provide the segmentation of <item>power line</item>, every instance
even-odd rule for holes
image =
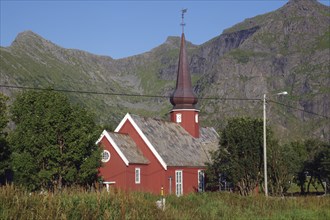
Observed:
[[[121,93],[102,92],[94,91],[70,90],[65,89],[43,88],[35,87],[31,87],[12,85],[0,85],[1,88],[18,89],[34,90],[45,91],[52,91],[70,93],[88,94],[99,95],[119,96],[132,97],[156,98],[164,98],[169,99],[170,97],[171,96],[150,95],[135,94]],[[198,99],[205,100],[211,100],[232,101],[262,101],[262,99],[260,98],[232,98],[210,97],[198,97]],[[272,100],[268,99],[267,101],[290,108],[296,110],[304,112],[310,114],[322,117],[329,119],[329,117],[324,115],[298,108],[279,102]]]
[[[60,89],[46,88],[30,87],[11,85],[0,85],[0,87],[4,88],[17,89],[36,90],[45,91],[49,91],[64,92],[69,93],[90,94],[103,95],[118,96],[135,97],[156,98],[164,98],[168,99],[172,96],[149,95],[136,94],[120,93],[104,92],[92,91],[74,90]],[[225,101],[229,100],[234,101],[259,101],[262,99],[256,98],[230,98],[210,97],[198,97],[198,99],[213,100],[221,100]]]
[[[48,88],[30,87],[21,86],[11,85],[0,85],[0,87],[4,88],[19,89],[33,90],[46,91],[52,91],[70,93],[91,94],[102,95],[104,95],[121,96],[136,97],[140,97],[159,98],[165,98],[166,96],[145,95],[135,94],[117,93],[104,92],[90,91],[75,90],[61,89]]]
[[[267,100],[270,102],[272,102],[276,104],[284,106],[288,108],[294,109],[300,111],[311,114],[322,117],[329,119],[330,119],[328,116],[323,115],[313,112],[304,110],[304,109],[297,108],[283,103],[271,100]]]

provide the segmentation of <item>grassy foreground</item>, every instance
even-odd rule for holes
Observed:
[[[172,196],[166,196],[166,210],[162,211],[156,208],[155,202],[160,197],[151,194],[135,192],[129,193],[114,190],[109,193],[105,191],[101,192],[87,192],[77,189],[67,189],[60,193],[52,194],[32,194],[13,186],[7,186],[0,187],[0,219],[112,219],[217,219],[330,219],[330,197],[307,197],[285,198],[266,198],[262,196],[243,197],[230,193],[214,193],[192,194],[180,197]]]

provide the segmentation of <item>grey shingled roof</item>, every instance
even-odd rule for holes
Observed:
[[[219,136],[213,128],[200,128],[200,138],[194,138],[183,128],[179,124],[151,118],[142,117],[135,115],[131,115],[132,118],[165,162],[169,166],[205,166],[205,162],[209,162],[211,158],[208,152],[216,150],[219,140]]]
[[[142,153],[138,148],[135,143],[131,138],[130,136],[126,134],[122,134],[118,133],[108,132],[109,135],[114,141],[130,163],[134,163],[145,164],[149,163],[148,159],[145,158]]]

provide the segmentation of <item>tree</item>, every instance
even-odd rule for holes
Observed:
[[[221,134],[221,138],[218,150],[212,154],[212,163],[208,164],[207,174],[208,176],[208,187],[214,187],[218,181],[219,174],[224,174],[229,182],[232,182],[241,195],[251,195],[256,188],[261,180],[263,151],[263,123],[261,119],[241,118],[233,118],[228,121],[228,123]],[[270,133],[268,130],[267,135],[268,140],[271,140]]]
[[[286,160],[291,161],[287,165],[287,169],[292,171],[293,179],[297,184],[300,188],[301,194],[309,193],[310,185],[316,186],[315,182],[319,182],[324,189],[323,180],[329,184],[330,174],[330,146],[326,143],[319,140],[313,139],[308,139],[303,141],[295,141],[290,143],[286,145],[286,151],[291,152],[292,156]]]
[[[301,147],[298,143],[281,145],[275,141],[272,145],[271,143],[267,153],[268,157],[267,162],[268,167],[269,183],[269,193],[273,195],[283,196],[285,192],[289,189],[294,176],[302,166],[302,157],[304,157],[304,152]]]
[[[25,92],[19,95],[12,106],[11,111],[16,128],[9,136],[9,141],[12,148],[12,165],[14,173],[14,183],[23,185],[32,190],[43,188],[48,189],[58,188],[75,184],[80,185],[88,185],[97,179],[97,169],[100,165],[100,152],[95,143],[100,132],[95,123],[91,114],[80,107],[72,105],[65,95],[50,90],[39,92],[33,91]]]
[[[307,179],[306,176],[307,176],[306,169],[306,163],[308,160],[309,155],[310,153],[308,149],[306,148],[306,144],[302,141],[294,141],[289,144],[289,148],[290,146],[295,152],[296,163],[296,167],[293,181],[300,187],[300,191],[302,195],[303,194],[306,192],[305,183]]]
[[[329,171],[330,158],[330,150],[329,152],[330,145],[326,143],[319,140],[313,139],[306,139],[302,144],[306,153],[301,167],[298,172],[298,177],[297,182],[299,186],[300,184],[302,194],[309,192],[311,183],[315,188],[315,182],[319,182],[324,189],[323,180],[329,184],[330,170]],[[307,187],[304,186],[307,181]]]
[[[5,131],[8,121],[7,107],[6,102],[8,101],[8,97],[3,95],[4,94],[0,93],[0,185],[5,183],[7,180],[7,176],[10,170],[10,152],[8,144],[6,138],[7,138],[7,134]]]
[[[319,161],[320,163],[320,170],[319,168],[320,179],[321,179],[326,183],[326,187],[329,188],[330,188],[330,144],[325,144],[325,146],[316,159],[316,161]],[[322,185],[323,187],[323,184]]]

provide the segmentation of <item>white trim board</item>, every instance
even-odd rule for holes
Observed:
[[[118,133],[123,126],[128,119],[130,123],[131,123],[134,128],[138,133],[143,140],[151,151],[155,156],[158,160],[165,170],[167,170],[167,165],[165,162],[154,147],[151,143],[143,133],[142,131],[134,121],[130,114],[128,112],[114,131]]]
[[[117,145],[106,130],[105,129],[102,133],[102,134],[98,140],[97,140],[96,144],[100,144],[98,143],[103,139],[101,138],[106,137],[107,139],[124,162],[127,167],[129,165],[129,161],[128,160]]]
[[[183,111],[191,111],[200,112],[200,110],[196,109],[173,109],[169,112]]]

